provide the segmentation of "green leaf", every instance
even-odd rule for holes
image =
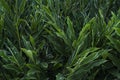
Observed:
[[[34,39],[30,34],[30,41],[33,47],[35,47],[35,43]]]
[[[120,52],[120,40],[115,39],[110,36],[107,36],[107,37],[113,45],[115,49],[119,52]]]
[[[108,60],[100,59],[98,60],[92,61],[88,64],[84,65],[82,65],[76,69],[75,68],[75,71],[73,67],[74,72],[70,73],[70,74],[67,78],[67,80],[74,80],[72,79],[77,80],[83,80],[81,79],[85,77],[84,76],[88,73],[86,72],[89,72],[89,70],[93,69],[93,68],[98,66],[106,62]]]
[[[27,76],[25,77],[24,77],[20,80],[36,80],[38,79],[34,76]],[[16,79],[17,80],[20,78]]]
[[[24,36],[22,36],[22,40],[25,48],[27,49],[31,49],[31,45],[29,41],[26,40]]]
[[[10,12],[11,11],[10,7],[6,1],[4,0],[0,0],[0,4],[4,7],[5,10]]]
[[[120,36],[120,28],[118,28],[114,27],[115,31],[118,36]]]
[[[108,56],[111,61],[112,59],[112,62],[116,67],[120,69],[120,59],[116,56],[112,54],[108,54],[110,55]]]
[[[37,73],[41,72],[35,69],[31,69],[27,72],[27,76],[29,76],[29,77],[34,74]]]
[[[69,17],[67,17],[67,23],[68,27],[67,32],[69,33],[67,33],[69,37],[72,41],[75,40],[75,32],[73,26],[73,24]]]
[[[21,50],[25,53],[28,58],[34,62],[35,61],[33,57],[34,54],[33,53],[31,50],[28,50],[24,48],[21,48]]]
[[[64,76],[60,73],[59,72],[56,76],[56,80],[65,80]]]
[[[20,6],[19,11],[21,15],[23,12],[24,12],[26,3],[27,1],[26,0],[22,0]]]
[[[0,56],[6,61],[10,60],[9,59],[9,58],[5,51],[1,50],[0,51]]]
[[[111,69],[113,70],[109,70],[109,71],[111,74],[119,79],[120,79],[120,72],[116,69]]]
[[[5,67],[7,69],[12,70],[18,73],[21,72],[21,71],[20,67],[17,66],[13,64],[7,64],[2,66]]]
[[[24,64],[24,61],[22,55],[18,50],[8,38],[7,41],[6,47],[9,51],[10,55],[11,53],[12,59],[16,65],[17,64],[19,66]]]
[[[43,68],[46,68],[44,69],[48,68],[48,64],[46,62],[42,62],[41,64]]]
[[[56,22],[53,16],[52,16],[52,14],[48,6],[42,6],[42,8],[49,17],[47,17],[49,20],[53,22]],[[49,18],[50,17],[50,18]]]
[[[78,61],[75,63],[76,65],[81,64],[81,63],[90,53],[92,53],[98,50],[99,48],[95,48],[94,46],[93,48],[90,48],[82,52],[82,53],[79,54],[78,56],[78,58],[76,58],[76,61],[78,59]],[[79,59],[78,59],[79,58]]]
[[[73,64],[76,58],[79,53],[80,49],[81,50],[84,43],[84,41],[87,37],[88,36],[91,25],[91,24],[94,20],[96,18],[91,19],[87,24],[86,22],[86,24],[79,33],[78,39],[76,41],[75,39],[72,45],[75,49],[75,50],[69,59],[69,64]]]

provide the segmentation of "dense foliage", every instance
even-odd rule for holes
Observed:
[[[0,80],[120,80],[120,12],[119,8],[120,4],[120,0],[0,0]]]

